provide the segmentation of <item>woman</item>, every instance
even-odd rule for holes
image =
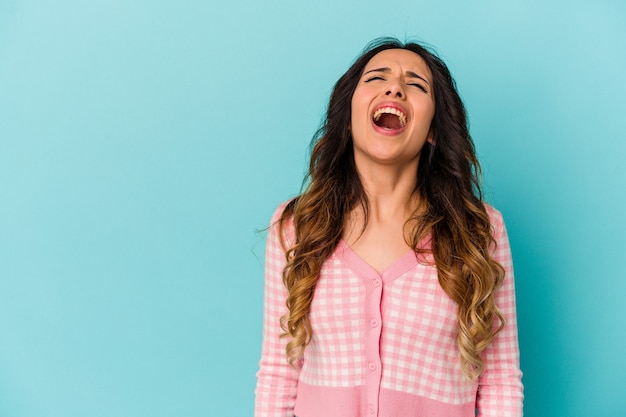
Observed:
[[[478,179],[479,166],[468,130],[464,107],[446,65],[427,49],[415,43],[403,44],[394,39],[380,39],[370,44],[334,87],[324,124],[314,139],[308,182],[302,194],[277,209],[269,231],[266,258],[264,339],[256,395],[255,416],[344,417],[425,417],[522,416],[522,394],[517,337],[513,275],[508,239],[500,213],[483,202]]]

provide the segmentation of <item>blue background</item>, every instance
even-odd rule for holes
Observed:
[[[435,45],[452,70],[469,111],[472,132],[484,167],[486,197],[504,213],[513,246],[516,268],[526,416],[626,416],[626,264],[625,126],[626,94],[626,7],[623,1],[394,1],[273,1],[237,0],[224,2],[133,0],[56,1],[0,0],[0,417],[148,416],[251,416],[261,339],[263,232],[276,204],[298,193],[306,161],[308,144],[319,123],[333,84],[369,39],[382,35],[416,38]]]

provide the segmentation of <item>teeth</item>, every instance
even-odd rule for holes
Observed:
[[[389,114],[393,114],[399,117],[400,123],[403,128],[406,124],[407,119],[405,114],[403,112],[396,108],[392,107],[384,107],[379,109],[373,114],[374,121],[378,121],[381,115],[386,113]]]

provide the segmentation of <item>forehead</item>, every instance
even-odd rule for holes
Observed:
[[[363,72],[377,68],[382,68],[399,69],[403,72],[408,71],[412,71],[430,78],[431,73],[425,61],[417,54],[411,51],[403,49],[389,49],[380,52],[372,57],[365,67]]]

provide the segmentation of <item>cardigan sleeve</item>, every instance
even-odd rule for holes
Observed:
[[[280,317],[287,312],[286,301],[288,293],[282,281],[282,273],[286,263],[285,252],[280,242],[277,222],[285,206],[283,203],[275,212],[269,230],[266,245],[265,268],[263,340],[261,357],[257,374],[257,385],[255,395],[255,417],[293,417],[293,412],[296,396],[298,376],[299,372],[291,367],[287,362],[285,350],[287,339],[281,337]]]
[[[505,271],[504,280],[496,295],[496,303],[504,316],[506,323],[501,332],[497,334],[483,353],[485,368],[478,381],[477,405],[478,417],[521,417],[523,413],[523,386],[521,381],[522,373],[520,369],[514,279],[511,251],[506,229],[500,212],[488,206],[497,246],[493,253],[494,259],[502,265]]]

